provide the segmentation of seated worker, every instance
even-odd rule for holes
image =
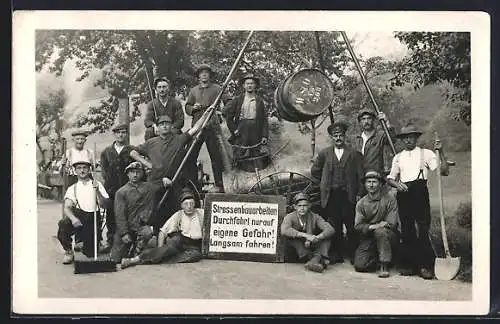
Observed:
[[[140,253],[144,248],[148,247],[157,246],[154,242],[152,225],[153,215],[155,211],[155,197],[158,191],[164,186],[170,185],[170,181],[166,178],[148,182],[142,181],[144,174],[144,166],[139,162],[132,162],[124,169],[129,181],[116,192],[114,202],[116,225],[116,231],[113,240],[113,245],[111,249],[111,259],[118,264],[121,262],[122,258],[128,256],[126,252],[135,253]]]
[[[294,203],[295,211],[285,216],[281,226],[281,233],[286,239],[285,243],[294,249],[300,261],[306,261],[305,268],[312,271],[318,272],[322,272],[329,263],[328,253],[331,244],[330,239],[334,234],[334,228],[320,216],[310,211],[310,203],[308,195],[304,193],[298,193],[294,198]]]
[[[122,269],[139,264],[155,264],[163,262],[170,263],[188,263],[200,261],[202,257],[201,250],[202,234],[204,210],[199,208],[195,208],[195,198],[193,194],[190,190],[183,190],[180,200],[182,209],[175,213],[160,229],[157,248],[147,249],[137,256],[132,258],[123,258],[121,265]]]
[[[72,235],[75,234],[75,251],[81,250],[87,257],[94,257],[94,212],[98,206],[105,208],[108,203],[109,196],[103,186],[99,181],[90,179],[90,174],[91,162],[86,159],[76,160],[72,165],[78,178],[76,183],[67,188],[64,198],[64,206],[63,217],[58,223],[58,228],[57,237],[65,251],[63,260],[63,264],[69,264],[73,262],[74,256],[72,245]],[[98,211],[97,220],[100,224],[101,219]],[[100,242],[100,231],[98,234],[98,242]],[[102,228],[97,223],[97,229]]]
[[[367,191],[367,195],[360,199],[356,205],[355,224],[354,229],[360,233],[360,242],[358,247],[355,252],[354,261],[355,270],[359,272],[371,272],[376,270],[377,263],[380,263],[380,271],[378,275],[381,278],[386,278],[390,276],[389,269],[389,265],[392,261],[393,249],[397,243],[399,228],[399,221],[397,203],[394,195],[390,194],[387,189],[383,189],[384,179],[380,173],[376,171],[367,171],[363,179],[365,187]]]

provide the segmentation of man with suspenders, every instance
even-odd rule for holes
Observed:
[[[75,161],[84,160],[88,160],[91,164],[91,168],[95,165],[94,156],[94,152],[88,148],[84,148],[85,143],[87,139],[88,133],[82,130],[77,130],[72,133],[73,143],[74,141],[74,147],[70,148],[66,151],[62,162],[66,167],[68,174],[68,181],[67,185],[68,187],[77,182],[78,178],[75,170],[72,166]]]
[[[387,178],[389,185],[397,189],[397,200],[402,232],[403,256],[404,268],[400,274],[405,275],[413,275],[418,274],[425,279],[433,279],[434,275],[433,270],[435,257],[428,234],[431,220],[429,197],[427,182],[429,171],[434,171],[438,164],[436,155],[433,151],[416,146],[417,140],[423,134],[413,125],[408,123],[397,136],[404,143],[404,150],[394,156],[390,173]],[[440,142],[436,139],[433,149],[441,151],[440,157],[441,161],[441,175],[447,176],[449,172],[448,164]],[[418,229],[418,235],[416,230],[415,222]]]
[[[103,185],[99,181],[90,179],[90,174],[91,162],[87,159],[80,159],[73,162],[72,167],[74,168],[77,178],[77,182],[70,186],[67,190],[64,197],[64,212],[63,217],[58,223],[58,230],[57,237],[65,251],[63,264],[69,264],[73,262],[74,258],[71,236],[75,234],[75,251],[81,250],[87,257],[93,257],[94,227],[94,212],[97,212],[97,220],[99,223],[101,218],[97,209],[106,207],[109,201],[109,197]],[[100,231],[97,233],[100,242]],[[100,223],[96,227],[100,229]]]

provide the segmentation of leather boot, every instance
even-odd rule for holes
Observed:
[[[380,266],[380,271],[378,275],[379,278],[386,278],[390,276],[389,270],[388,268],[388,264],[384,262],[382,262]]]
[[[323,272],[324,268],[323,264],[321,262],[321,256],[317,255],[315,255],[305,264],[305,268],[311,271],[317,272],[319,273]]]

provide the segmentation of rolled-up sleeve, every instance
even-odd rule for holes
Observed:
[[[394,180],[396,180],[398,177],[400,173],[399,160],[399,154],[395,155],[392,161],[391,171],[390,172],[387,178]]]
[[[176,232],[180,230],[181,211],[178,211],[168,219],[160,229],[160,231],[166,235]]]

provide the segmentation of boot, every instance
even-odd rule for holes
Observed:
[[[434,275],[432,271],[426,268],[421,268],[419,273],[420,277],[421,277],[426,280],[430,280],[434,278]]]
[[[62,264],[71,264],[73,262],[74,258],[74,254],[72,250],[67,250],[64,255]]]
[[[132,258],[122,258],[121,263],[121,269],[124,269],[128,267],[133,266],[139,263],[140,261],[139,257],[136,257]]]
[[[321,262],[321,256],[317,255],[315,255],[305,264],[305,268],[311,271],[320,273],[323,272],[324,268],[323,264]]]
[[[380,267],[380,271],[378,275],[379,278],[386,278],[390,276],[390,274],[388,268],[388,264],[384,262],[382,262]]]
[[[403,268],[400,272],[401,275],[404,276],[412,276],[417,274],[418,272],[417,273],[416,269],[412,268]]]

